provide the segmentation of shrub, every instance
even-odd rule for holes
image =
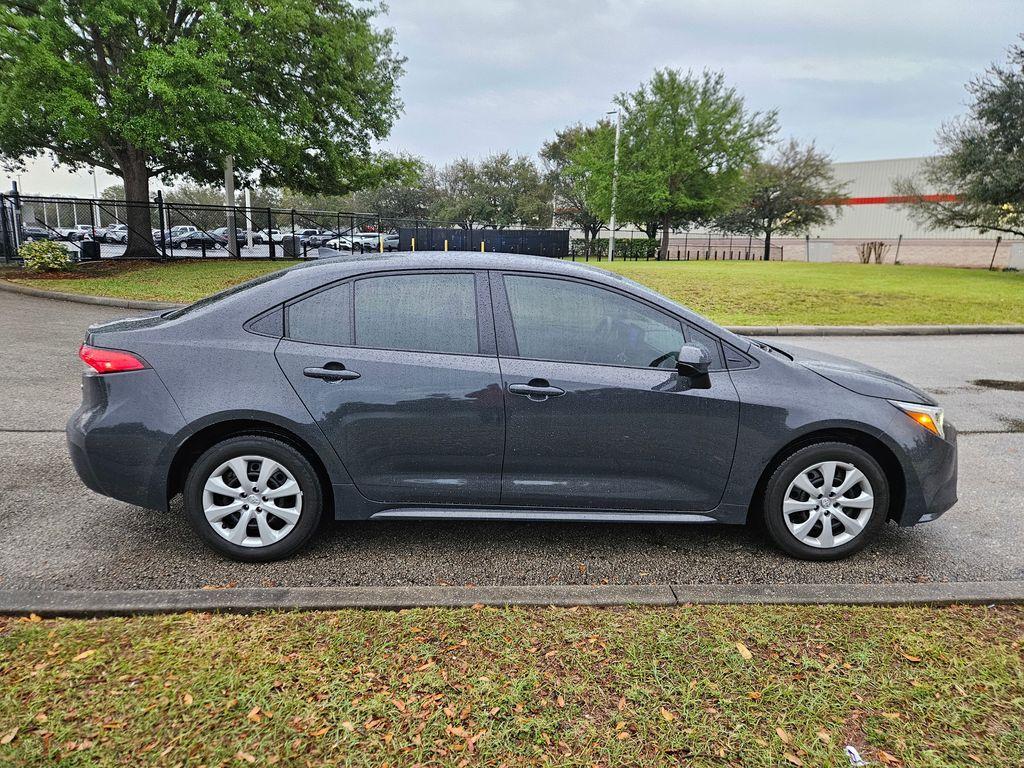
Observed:
[[[616,238],[614,258],[624,260],[640,260],[656,258],[659,244],[657,240],[644,238],[626,238],[622,239]],[[587,244],[589,247],[589,258],[594,259],[603,259],[607,257],[608,245],[608,238],[595,238],[587,243],[581,238],[576,238],[571,241],[571,255],[578,259],[585,258],[588,254]]]
[[[42,240],[28,242],[22,245],[18,253],[24,261],[25,269],[33,271],[54,271],[68,269],[72,263],[71,256],[67,249],[57,242]]]

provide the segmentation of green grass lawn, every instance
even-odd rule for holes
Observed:
[[[1024,323],[1024,274],[948,268],[879,265],[758,262],[590,262],[637,280],[725,325],[795,325],[972,324]],[[29,278],[18,272],[6,275],[22,283],[55,290],[117,297],[177,302],[190,302],[220,289],[295,262],[241,261],[193,261],[169,264],[104,264],[81,267],[76,274]]]
[[[899,608],[699,606],[672,609],[444,609],[260,614],[245,616],[197,614],[81,621],[0,618],[0,764],[5,766],[214,765],[490,766],[509,765],[606,766],[848,766],[843,747],[852,745],[874,766],[1024,765],[1024,607]]]

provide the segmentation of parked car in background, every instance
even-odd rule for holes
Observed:
[[[314,235],[309,235],[306,240],[307,244],[312,247],[319,247],[324,246],[331,240],[339,236],[339,232],[335,230],[323,230]]]
[[[121,224],[112,224],[102,230],[97,230],[98,238],[101,242],[112,243],[127,243],[128,229],[127,225]]]
[[[190,232],[173,237],[170,242],[173,247],[184,249],[220,249],[226,247],[228,240],[226,237],[217,235],[213,233],[200,230]],[[244,238],[236,240],[240,248],[244,246]]]
[[[191,225],[176,225],[163,231],[165,243],[170,244],[176,239],[195,232],[199,231],[198,227]],[[159,244],[161,240],[161,230],[158,228],[152,230],[152,236],[155,243]]]
[[[54,232],[46,228],[37,226],[23,226],[20,235],[21,242],[26,242],[42,240],[55,240],[59,238]]]
[[[324,246],[338,250],[350,250],[366,252],[369,251],[375,251],[379,249],[379,235],[376,233],[364,232],[357,232],[340,236],[323,243]],[[395,237],[395,250],[397,250],[397,235]],[[387,249],[387,241],[385,243],[385,249]],[[387,237],[385,234],[385,241]]]
[[[269,242],[280,243],[283,237],[282,232],[278,229],[264,229],[254,233],[253,239],[255,244],[268,244]]]
[[[79,355],[86,364],[82,403],[66,427],[71,459],[81,479],[95,491],[138,506],[172,512],[171,499],[182,494],[185,515],[207,545],[238,560],[263,561],[289,556],[314,535],[324,514],[337,520],[453,519],[745,524],[759,518],[778,547],[798,559],[835,561],[861,550],[889,522],[907,526],[937,519],[957,501],[957,433],[931,395],[893,376],[849,360],[736,335],[646,287],[603,270],[541,257],[488,253],[425,252],[366,258],[330,258],[270,274],[175,311],[90,327]]]
[[[54,237],[51,239],[58,239],[68,241],[80,241],[85,239],[91,237],[92,229],[91,225],[78,224],[71,227],[59,227],[54,229]]]

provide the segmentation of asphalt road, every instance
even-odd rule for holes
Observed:
[[[182,517],[180,502],[168,514],[144,510],[93,494],[78,482],[64,449],[63,423],[79,401],[80,362],[74,354],[88,324],[129,314],[124,311],[0,293],[0,329],[5,354],[0,376],[0,589],[70,589],[183,588],[233,584],[242,587],[277,586],[483,585],[542,584],[875,583],[926,581],[1024,580],[1024,392],[973,384],[980,379],[1024,383],[1024,336],[857,337],[777,339],[861,360],[905,377],[939,396],[961,433],[960,503],[937,522],[909,529],[887,526],[878,540],[859,556],[839,563],[813,564],[787,559],[763,541],[755,530],[722,526],[626,525],[400,521],[326,525],[314,545],[287,562],[251,566],[224,560],[201,546]]]

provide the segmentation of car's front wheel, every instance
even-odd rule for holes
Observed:
[[[204,452],[189,470],[184,489],[184,506],[192,525],[208,545],[234,559],[248,561],[271,561],[289,556],[306,543],[318,525],[322,511],[323,495],[317,474],[307,459],[292,446],[271,437],[252,435],[229,438]]]
[[[768,481],[763,502],[765,526],[775,543],[790,555],[807,560],[838,560],[861,550],[879,531],[887,519],[890,497],[888,480],[883,469],[871,455],[859,447],[843,442],[823,442],[799,449],[784,459]]]

